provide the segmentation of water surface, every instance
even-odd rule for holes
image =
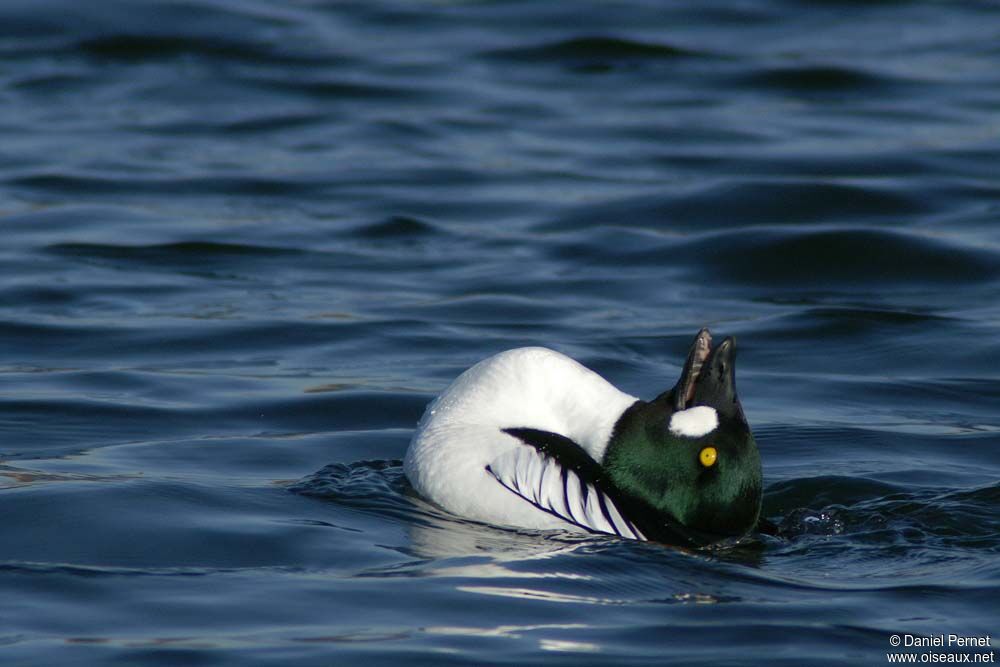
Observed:
[[[891,633],[1000,635],[1000,232],[1000,7],[990,2],[531,2],[30,2],[17,0],[0,5],[0,645],[3,665],[629,664],[884,664]],[[424,503],[406,487],[399,464],[424,405],[470,364],[512,346],[546,345],[579,359],[630,393],[649,398],[675,383],[690,339],[702,325],[740,340],[739,389],[765,463],[765,512],[782,532],[730,550],[693,553],[609,538],[513,531],[462,521]]]

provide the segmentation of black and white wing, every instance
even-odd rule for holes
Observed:
[[[614,492],[606,486],[602,469],[582,448],[570,439],[555,433],[535,429],[515,428],[503,431],[520,439],[527,446],[519,447],[495,459],[486,468],[500,484],[535,507],[591,532],[613,534],[632,539],[645,540],[643,533],[630,521],[623,516],[614,500]]]

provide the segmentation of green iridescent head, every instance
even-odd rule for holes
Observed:
[[[695,339],[678,383],[651,402],[639,401],[626,411],[616,425],[602,463],[612,482],[644,517],[642,523],[655,533],[660,528],[671,534],[679,531],[694,542],[702,544],[745,535],[757,525],[761,508],[762,476],[760,456],[735,390],[735,339],[727,338],[714,349],[709,331],[704,328]]]

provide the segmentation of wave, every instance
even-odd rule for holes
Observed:
[[[624,61],[651,61],[704,55],[696,51],[667,44],[601,35],[595,35],[562,39],[536,45],[499,49],[487,52],[483,55],[489,58],[520,62],[559,62],[589,60],[609,62]]]

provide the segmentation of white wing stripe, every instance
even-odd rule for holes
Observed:
[[[560,468],[560,476],[562,488],[562,499],[565,512],[560,515],[564,516],[568,516],[575,521],[572,512],[572,503],[570,502],[568,490],[569,486],[568,479],[569,471],[563,468]]]
[[[622,536],[634,539],[644,539],[637,530],[631,522],[622,517],[614,503],[608,503],[607,508],[611,519],[618,531]]]
[[[588,492],[586,502],[586,510],[590,526],[606,533],[618,534],[601,511],[600,504],[598,497],[598,490],[594,487],[590,485],[585,485],[581,480],[581,487],[585,486]]]
[[[613,505],[613,503],[609,503],[605,495],[602,492],[598,497],[599,506],[602,514],[608,522],[614,532],[620,536],[622,536],[622,532],[612,519],[608,509],[608,505]]]
[[[574,522],[583,525],[587,525],[585,512],[583,510],[579,484],[575,475],[570,470],[563,469],[566,477],[565,484],[565,490],[567,495],[569,515]],[[575,508],[579,514],[579,517],[574,510]]]
[[[594,485],[586,483],[572,471],[560,465],[558,461],[527,446],[523,446],[502,455],[485,467],[500,484],[537,507],[576,525],[592,531],[618,535],[627,538],[645,540],[643,536],[630,521],[624,518],[610,498]]]

